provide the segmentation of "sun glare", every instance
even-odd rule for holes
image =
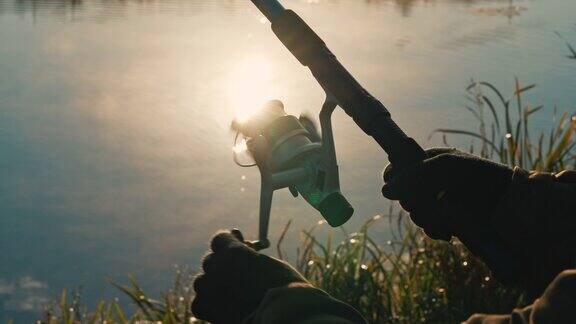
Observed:
[[[272,80],[271,66],[269,61],[261,57],[251,57],[241,61],[231,74],[229,84],[229,97],[230,103],[234,108],[235,117],[237,121],[243,122],[259,109],[269,100],[274,99],[276,95]]]
[[[237,142],[233,148],[233,151],[237,154],[242,153],[247,151],[247,144],[246,139],[241,139],[238,143]]]

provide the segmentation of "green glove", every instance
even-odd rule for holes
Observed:
[[[490,216],[506,191],[511,181],[513,170],[506,166],[469,154],[450,148],[434,148],[426,151],[427,158],[421,163],[398,171],[390,164],[384,171],[385,184],[382,189],[383,196],[393,200],[399,200],[402,207],[409,212],[414,223],[423,228],[426,234],[432,238],[448,240],[453,236],[460,237],[460,234],[481,231],[488,226]]]
[[[223,232],[214,236],[211,243],[212,252],[205,256],[202,265],[204,272],[195,279],[194,284],[196,295],[192,305],[192,312],[197,318],[209,321],[214,324],[239,323],[253,312],[254,312],[268,291],[273,288],[286,286],[292,283],[308,283],[295,269],[286,263],[276,259],[257,252],[244,243],[243,236],[239,230],[233,230],[229,232]]]

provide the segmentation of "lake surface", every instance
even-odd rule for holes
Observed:
[[[131,1],[0,1],[0,314],[0,320],[28,321],[64,288],[82,287],[85,302],[92,306],[98,298],[111,298],[120,295],[106,282],[106,277],[122,281],[131,272],[155,293],[167,287],[175,264],[197,267],[211,235],[220,228],[238,227],[251,237],[257,230],[259,171],[237,167],[232,160],[230,121],[272,97],[283,100],[289,114],[318,113],[324,94],[311,76],[274,37],[266,21],[247,0]],[[474,130],[476,126],[465,106],[464,88],[472,78],[491,82],[511,94],[515,75],[524,84],[536,83],[538,87],[526,98],[530,103],[546,105],[533,122],[536,129],[550,127],[553,107],[574,113],[576,100],[576,61],[566,58],[569,52],[555,32],[576,43],[576,2],[565,0],[514,1],[512,8],[507,1],[295,0],[284,2],[312,25],[360,82],[387,105],[400,126],[424,146],[442,145],[441,138],[428,136],[435,128],[450,127]],[[389,203],[380,196],[380,173],[386,163],[386,155],[340,110],[334,116],[335,137],[341,174],[342,190],[357,210],[347,229],[352,230],[371,216],[387,211]],[[294,222],[286,244],[288,250],[296,244],[298,230],[316,224],[322,217],[303,201],[283,191],[275,195],[270,232],[274,241],[288,219]],[[469,146],[470,140],[451,138],[451,144]],[[388,232],[384,224],[374,229],[385,240]]]

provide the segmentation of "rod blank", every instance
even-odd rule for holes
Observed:
[[[254,4],[266,17],[272,23],[278,16],[280,16],[285,9],[279,1],[275,0],[251,0]]]

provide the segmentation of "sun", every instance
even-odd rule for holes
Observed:
[[[262,57],[254,56],[241,60],[236,67],[230,74],[228,89],[228,95],[230,103],[234,107],[235,119],[239,122],[243,122],[264,105],[269,100],[276,98],[276,89],[274,85],[272,74],[272,66],[268,60]]]

